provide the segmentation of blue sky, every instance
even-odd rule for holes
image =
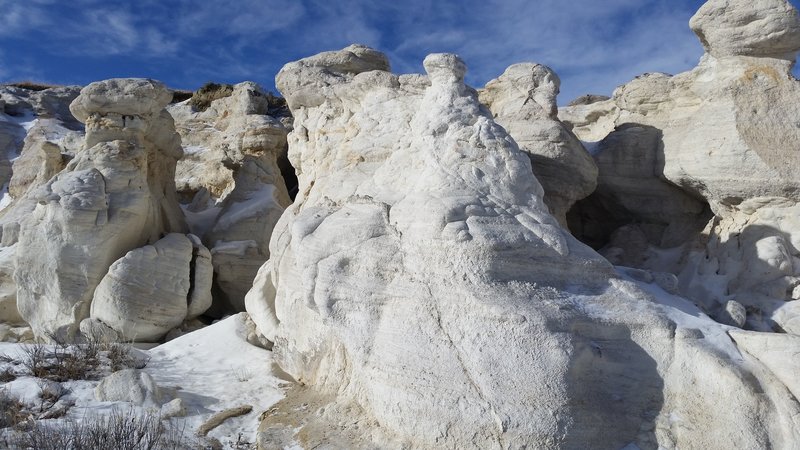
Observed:
[[[678,73],[696,65],[703,49],[688,27],[688,20],[704,0],[473,0],[451,1],[419,0],[71,0],[0,0],[0,82],[28,79],[63,84],[84,84],[101,79],[126,76],[158,78],[174,88],[195,89],[207,81],[230,82],[253,80],[274,91],[274,76],[284,63],[326,50],[337,49],[352,43],[365,43],[388,54],[396,73],[421,72],[424,55],[433,52],[456,52],[468,62],[468,83],[479,88],[511,64],[530,60],[553,67],[562,79],[561,104],[583,93],[610,94],[615,87],[648,70]]]

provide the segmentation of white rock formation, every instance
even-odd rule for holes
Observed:
[[[206,110],[197,112],[188,101],[168,107],[169,111],[176,119],[176,126],[182,138],[186,155],[178,163],[177,183],[179,190],[186,196],[194,195],[195,199],[186,209],[192,231],[201,237],[214,254],[215,280],[218,289],[212,314],[219,316],[244,310],[244,295],[252,284],[258,269],[269,257],[269,241],[274,226],[283,211],[291,202],[278,162],[286,151],[286,135],[289,130],[284,111],[277,109],[278,99],[265,92],[256,83],[246,82],[235,85],[230,96],[214,100]]]
[[[69,104],[78,96],[80,88],[76,86],[51,88],[40,91],[4,86],[0,90],[0,102],[3,106],[0,110],[0,182],[8,188],[0,203],[0,228],[2,232],[1,246],[11,246],[17,241],[20,224],[35,208],[36,201],[24,196],[29,190],[47,181],[64,167],[66,163],[83,145],[83,125],[74,118],[69,110]]]
[[[17,308],[16,289],[16,285],[13,279],[13,275],[16,268],[16,245],[8,247],[0,247],[0,323],[15,324],[22,324],[23,320]]]
[[[125,369],[113,373],[102,380],[95,388],[95,398],[100,401],[115,402],[130,402],[137,406],[158,407],[162,405],[163,396],[161,390],[149,374],[143,371],[135,369]]]
[[[708,0],[690,22],[707,51],[696,69],[674,76],[647,74],[617,89],[612,100],[563,109],[562,119],[577,121],[574,129],[584,140],[608,133],[610,122],[617,128],[600,143],[605,150],[597,156],[600,167],[600,186],[622,166],[619,161],[635,160],[644,155],[657,155],[656,173],[641,172],[636,187],[606,185],[616,198],[629,199],[636,188],[670,217],[667,229],[674,226],[681,211],[691,214],[700,206],[687,200],[692,197],[706,201],[715,215],[702,232],[696,231],[697,238],[680,250],[665,253],[662,248],[675,246],[690,238],[649,239],[651,246],[641,246],[638,251],[613,242],[605,254],[615,253],[620,264],[670,271],[679,275],[681,292],[721,320],[728,321],[731,301],[744,306],[747,313],[747,328],[762,330],[780,329],[800,334],[794,320],[800,319],[800,307],[794,306],[800,281],[800,226],[797,221],[800,198],[800,131],[793,118],[800,114],[800,83],[790,74],[800,43],[800,19],[796,10],[785,0]],[[637,141],[630,129],[649,130],[661,136],[656,142]],[[652,214],[646,200],[628,207],[638,215]],[[683,190],[681,195],[663,195],[666,182]],[[610,165],[601,163],[607,151],[614,155]],[[659,186],[663,194],[651,192],[643,186]],[[620,242],[631,242],[620,235]]]
[[[562,225],[566,226],[566,213],[575,202],[591,194],[597,186],[597,166],[576,136],[557,119],[556,97],[560,87],[560,80],[552,70],[543,65],[528,63],[511,65],[499,78],[490,81],[480,93],[480,101],[490,109],[496,122],[505,128],[531,160],[534,173],[544,189],[544,202]]]
[[[108,272],[96,288],[92,302],[90,316],[113,329],[123,341],[140,342],[155,342],[186,320],[200,316],[211,304],[211,283],[213,272],[209,251],[195,237],[174,233],[169,234],[152,245],[132,250],[111,265]]]
[[[287,128],[280,110],[276,109],[277,100],[251,81],[236,84],[229,96],[212,101],[207,109],[199,112],[193,108],[189,100],[168,106],[168,110],[175,119],[177,132],[181,135],[185,156],[179,161],[176,176],[176,188],[189,197],[204,188],[215,198],[223,200],[234,190],[236,172],[246,155],[261,157],[267,161],[277,157],[285,151]]]
[[[797,12],[788,1],[782,0],[710,0],[705,3],[690,20],[690,26],[700,39],[707,53],[716,58],[739,56],[770,57],[788,59],[794,59],[800,39],[800,22],[798,22]]]
[[[57,334],[68,338],[74,335],[81,320],[87,317],[94,290],[112,263],[130,250],[155,241],[167,231],[186,232],[186,226],[176,198],[174,183],[175,163],[181,155],[180,138],[174,130],[172,119],[163,109],[172,97],[161,83],[143,79],[114,79],[89,84],[70,106],[74,115],[86,124],[86,145],[63,170],[44,185],[26,194],[38,202],[34,210],[20,226],[15,278],[19,311],[38,336]]]
[[[757,359],[739,353],[722,326],[702,315],[695,307],[654,287],[618,278],[609,263],[568,234],[547,211],[527,156],[479,103],[475,91],[463,85],[465,66],[456,55],[433,54],[423,62],[428,75],[391,75],[385,55],[365,47],[354,46],[287,64],[276,79],[296,119],[288,153],[299,175],[300,195],[279,220],[271,242],[271,280],[261,280],[251,293],[275,297],[247,300],[260,308],[252,314],[262,331],[273,336],[275,362],[302,385],[266,415],[259,441],[263,448],[280,448],[294,437],[307,448],[323,445],[346,448],[621,448],[630,445],[646,448],[790,447],[800,440],[799,404]],[[261,320],[274,301],[274,323]]]
[[[278,325],[278,320],[275,313],[275,305],[274,303],[276,294],[274,285],[272,283],[272,264],[268,260],[258,271],[253,283],[252,287],[245,296],[245,302],[246,310],[256,327],[256,331],[265,338],[271,342],[275,342],[275,335]]]

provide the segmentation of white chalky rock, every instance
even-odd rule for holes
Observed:
[[[544,189],[544,202],[561,224],[566,226],[566,213],[575,202],[591,194],[597,186],[597,167],[592,158],[574,134],[557,119],[556,97],[559,91],[560,79],[551,69],[539,64],[525,63],[509,66],[499,78],[490,81],[480,93],[480,101],[490,109],[496,122],[505,128],[531,160],[534,174]]]
[[[738,56],[756,56],[793,57],[800,45],[800,20],[796,9],[786,0],[708,0],[690,20],[690,26],[700,39],[707,53],[715,57]]]
[[[273,354],[279,366],[327,405],[302,415],[303,439],[307,447],[332,443],[345,448],[621,448],[633,443],[641,448],[664,446],[680,447],[779,446],[797,442],[799,404],[759,365],[745,365],[723,328],[677,297],[655,297],[636,284],[616,278],[609,263],[564,231],[547,211],[527,156],[479,103],[475,91],[463,85],[464,65],[455,55],[432,54],[423,62],[428,75],[391,75],[385,55],[359,45],[286,64],[276,78],[296,120],[289,138],[289,155],[299,175],[299,196],[278,221],[271,243],[271,278],[262,280],[251,293],[263,292],[259,308],[269,308],[274,287],[274,318],[262,312],[264,333],[273,334]],[[261,444],[281,449],[283,443],[270,413],[262,426]]]
[[[15,280],[18,288],[18,309],[39,337],[54,334],[69,338],[76,333],[81,320],[87,317],[94,290],[112,263],[130,250],[155,241],[167,231],[185,232],[186,226],[175,194],[174,181],[175,162],[181,156],[180,139],[174,129],[172,119],[163,108],[171,98],[164,86],[151,80],[131,79],[116,79],[93,83],[84,88],[71,107],[75,116],[86,123],[86,143],[66,168],[46,183],[26,194],[39,203],[20,226]]]
[[[256,326],[256,330],[265,338],[271,341],[275,341],[275,334],[278,324],[278,320],[275,314],[275,288],[272,282],[272,264],[268,261],[259,269],[254,281],[252,287],[245,296],[245,303],[247,312]]]
[[[11,324],[20,324],[24,322],[19,313],[17,306],[16,285],[14,282],[13,275],[16,268],[16,253],[17,245],[0,248],[0,322]]]
[[[795,308],[784,304],[794,299],[794,290],[800,283],[800,265],[795,263],[800,257],[800,191],[800,129],[795,118],[800,116],[800,83],[790,74],[800,43],[800,16],[787,0],[708,0],[692,19],[691,24],[707,51],[695,69],[677,75],[647,74],[615,90],[612,108],[602,103],[565,108],[563,116],[577,118],[580,130],[586,137],[608,129],[610,119],[616,128],[602,141],[597,159],[600,170],[598,191],[614,196],[632,212],[623,223],[661,222],[647,229],[650,245],[639,254],[629,254],[619,262],[653,270],[666,270],[679,275],[679,291],[714,316],[725,317],[725,306],[732,300],[748,309],[746,328],[767,331],[780,328],[795,330]],[[691,216],[700,208],[699,200],[707,202],[714,215],[705,227],[691,227]],[[638,183],[605,183],[626,172],[639,178]],[[576,111],[581,108],[594,110],[598,123],[594,133],[581,117],[590,117],[593,113]],[[648,142],[637,138],[631,130],[650,130],[657,138]],[[626,162],[637,161],[636,168],[653,167],[639,172],[624,169]],[[681,250],[664,253],[664,248],[677,246],[689,241]],[[638,164],[642,154],[656,164]],[[682,193],[664,196],[677,187]],[[580,227],[573,228],[580,237]]]
[[[177,187],[183,194],[208,193],[209,197],[189,206],[191,212],[201,217],[209,212],[203,210],[215,200],[219,208],[211,220],[189,224],[214,255],[215,281],[218,288],[214,306],[210,312],[216,316],[244,311],[244,295],[252,284],[258,269],[269,257],[269,241],[274,226],[283,211],[291,202],[278,162],[279,158],[285,157],[287,126],[283,124],[285,110],[274,109],[278,99],[265,92],[256,83],[246,82],[235,85],[230,96],[212,101],[207,110],[197,112],[187,101],[167,108],[176,118],[176,125],[182,137],[186,155],[178,162]]]
[[[160,407],[162,403],[162,393],[158,386],[149,374],[143,371],[135,369],[125,369],[113,373],[105,378],[94,389],[95,397],[98,401],[117,402],[130,402],[137,406],[156,407]]]
[[[116,331],[123,340],[141,342],[154,342],[189,318],[198,316],[211,304],[210,285],[212,270],[207,249],[197,242],[195,237],[172,233],[151,245],[129,251],[124,257],[113,263],[95,291],[91,309],[91,318],[98,320]],[[197,300],[201,305],[194,305]]]

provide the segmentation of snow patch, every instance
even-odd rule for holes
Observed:
[[[258,248],[257,242],[253,240],[231,241],[224,241],[220,240],[215,242],[214,246],[211,250],[212,255],[220,253],[225,254],[229,254],[239,256],[245,256],[248,249],[251,248]]]
[[[236,439],[240,434],[251,442],[255,442],[260,415],[284,397],[283,387],[289,381],[280,379],[272,373],[273,353],[250,344],[246,341],[248,330],[246,323],[247,313],[241,313],[225,319],[210,326],[178,338],[149,351],[151,359],[146,369],[159,386],[180,388],[176,391],[187,409],[187,417],[182,419],[189,430],[195,430],[216,412],[246,404],[253,406],[253,411],[246,415],[230,419],[210,432],[209,437]]]
[[[224,213],[220,216],[216,226],[222,229],[226,229],[237,223],[276,208],[283,209],[278,203],[274,197],[275,185],[267,184],[262,186],[257,190],[250,192],[243,201],[233,202],[226,206]]]
[[[144,369],[164,391],[173,390],[186,408],[186,416],[169,419],[178,430],[183,429],[186,436],[191,437],[198,428],[214,414],[223,410],[250,404],[254,409],[246,415],[229,419],[210,432],[209,436],[220,440],[225,448],[232,448],[239,437],[251,443],[255,442],[260,415],[284,397],[284,388],[289,382],[272,373],[273,359],[272,352],[249,344],[246,340],[249,330],[246,313],[241,313],[199,330],[185,335],[147,351],[150,360]],[[61,383],[66,393],[62,400],[75,403],[65,418],[79,421],[88,417],[108,414],[115,410],[144,413],[147,409],[122,402],[100,402],[95,399],[94,389],[100,381],[77,380]],[[27,403],[38,404],[41,380],[28,376],[19,376],[16,380],[0,384],[0,388]],[[31,344],[0,343],[0,355],[6,355],[18,361],[25,359],[25,348]],[[0,361],[0,371],[12,364]],[[56,425],[59,420],[47,421]]]
[[[6,208],[11,204],[13,200],[8,191],[8,183],[5,183],[2,187],[2,191],[0,194],[1,195],[0,200],[0,212]]]
[[[184,156],[195,155],[201,154],[206,152],[210,150],[206,147],[193,145],[188,145],[183,147]]]

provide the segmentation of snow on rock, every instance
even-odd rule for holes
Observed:
[[[299,196],[277,223],[270,249],[271,278],[261,280],[250,294],[263,295],[252,314],[263,333],[271,335],[276,364],[300,383],[264,417],[258,443],[264,448],[329,445],[347,448],[401,447],[408,448],[621,448],[633,443],[640,448],[789,446],[800,438],[800,426],[793,421],[800,406],[761,364],[740,355],[723,326],[656,286],[622,278],[603,258],[568,234],[548,212],[528,158],[478,101],[475,91],[462,84],[466,66],[455,54],[430,54],[423,63],[429,76],[391,74],[386,56],[364,46],[352,46],[285,65],[276,80],[295,118],[295,128],[289,136],[289,156],[299,175]]]
[[[101,380],[94,390],[95,397],[98,401],[105,402],[128,402],[137,406],[160,407],[164,399],[161,391],[150,375],[144,371],[136,369],[123,369],[115,372]]]

